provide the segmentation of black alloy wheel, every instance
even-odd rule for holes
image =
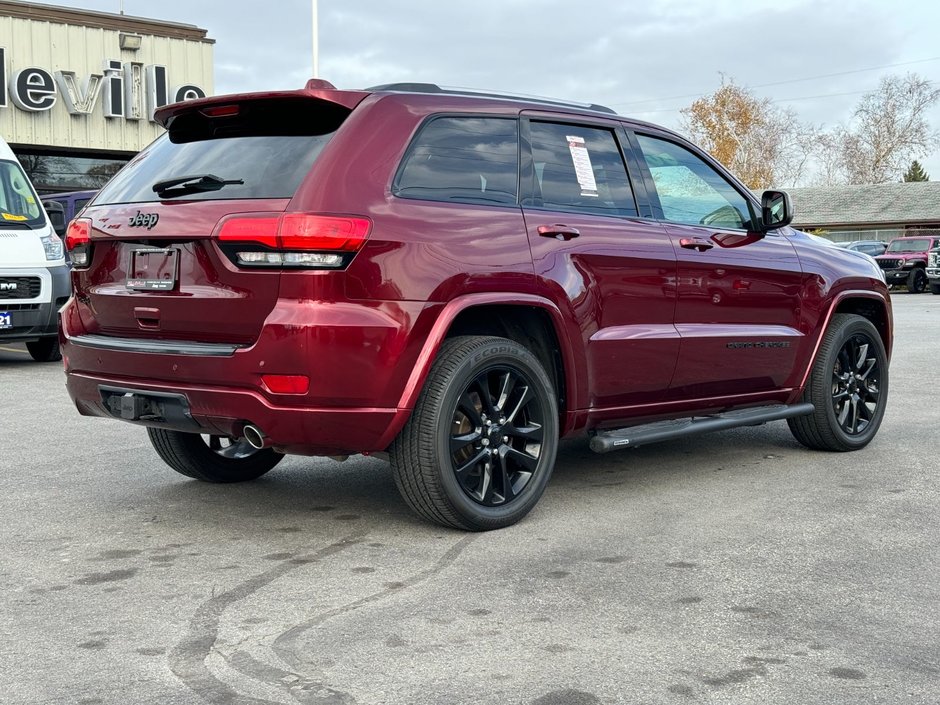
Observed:
[[[802,396],[802,401],[812,403],[815,409],[811,414],[787,420],[792,433],[799,442],[812,449],[843,452],[861,449],[874,438],[882,421],[888,396],[888,359],[881,336],[870,320],[856,314],[835,314],[824,335]]]
[[[519,369],[496,367],[485,370],[472,379],[458,399],[453,414],[450,448],[451,468],[462,490],[473,500],[485,506],[496,506],[510,502],[523,491],[537,471],[542,450],[544,410],[532,390],[532,384]]]
[[[832,373],[832,405],[838,425],[847,435],[856,436],[864,432],[872,422],[878,409],[881,395],[880,386],[881,373],[878,356],[874,352],[874,346],[868,336],[860,333],[851,336],[843,345],[839,352]]]
[[[502,528],[518,522],[533,508],[542,495],[553,470],[559,434],[557,399],[553,384],[539,359],[523,345],[505,338],[486,336],[462,336],[444,340],[409,420],[389,450],[394,479],[403,499],[417,514],[430,521],[458,529],[481,531]]]

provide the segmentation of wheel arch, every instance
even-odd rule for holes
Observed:
[[[578,396],[586,383],[584,358],[572,344],[562,313],[552,301],[535,295],[486,293],[462,296],[446,304],[431,330],[399,401],[398,409],[413,409],[444,339],[458,335],[496,335],[508,338],[526,346],[538,357],[555,384],[559,399],[560,430],[562,435],[569,429],[572,417],[571,411],[577,408]]]
[[[870,290],[843,291],[835,297],[818,332],[813,350],[797,390],[796,398],[802,393],[817,359],[822,341],[834,315],[840,313],[860,315],[872,322],[882,340],[889,362],[891,358],[893,339],[893,321],[890,300]]]

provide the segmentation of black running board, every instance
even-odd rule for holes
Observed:
[[[811,414],[816,410],[810,402],[791,405],[777,405],[732,411],[705,416],[659,422],[633,427],[598,432],[590,441],[590,449],[597,453],[605,453],[661,441],[675,439],[702,433],[744,426],[754,426],[773,421]]]

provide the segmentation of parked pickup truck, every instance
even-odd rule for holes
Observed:
[[[898,237],[889,243],[883,255],[874,258],[884,272],[886,282],[890,285],[906,285],[910,293],[921,293],[925,291],[928,284],[927,263],[929,251],[940,245],[940,237]]]
[[[940,243],[938,241],[928,254],[928,260],[926,272],[931,292],[936,295],[940,293]]]

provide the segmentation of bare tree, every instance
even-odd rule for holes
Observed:
[[[853,124],[839,135],[840,157],[848,182],[853,184],[898,182],[913,159],[927,156],[938,144],[938,137],[927,122],[926,113],[940,98],[940,89],[934,88],[932,82],[910,73],[904,76],[891,75],[881,79],[878,89],[863,96],[855,110]]]
[[[699,99],[681,111],[683,128],[693,140],[702,146],[740,178],[750,188],[757,189],[780,183],[795,183],[800,179],[810,156],[810,150],[806,140],[808,129],[800,123],[794,111],[776,106],[768,98],[758,99],[750,90],[722,77],[722,86],[712,94]]]

